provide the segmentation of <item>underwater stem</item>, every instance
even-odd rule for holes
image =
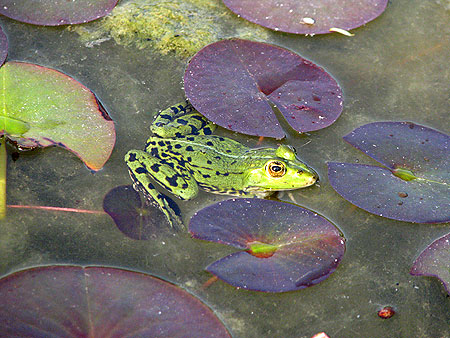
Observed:
[[[0,219],[3,219],[6,215],[6,169],[7,163],[6,142],[6,138],[1,136],[0,141]]]

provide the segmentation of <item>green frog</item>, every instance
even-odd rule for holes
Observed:
[[[249,148],[234,140],[212,134],[216,126],[195,110],[190,103],[186,102],[171,107],[158,114],[151,127],[153,134],[146,142],[145,150],[131,150],[124,156],[136,190],[143,192],[147,199],[160,208],[167,217],[172,228],[182,226],[179,209],[173,201],[155,188],[154,182],[182,200],[189,200],[195,198],[200,189],[219,194],[256,196],[262,198],[277,191],[290,190],[311,186],[317,181],[318,177],[315,171],[296,158],[296,153],[292,147],[283,144],[276,148]]]

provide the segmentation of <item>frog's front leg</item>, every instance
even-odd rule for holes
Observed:
[[[143,192],[147,199],[160,208],[167,217],[172,227],[177,227],[183,224],[179,213],[170,204],[166,197],[153,187],[153,180],[182,200],[188,200],[194,198],[198,193],[198,186],[195,180],[191,176],[188,170],[176,163],[166,163],[144,151],[138,150],[131,150],[125,156],[125,160],[129,169],[130,175],[136,187],[139,191]]]

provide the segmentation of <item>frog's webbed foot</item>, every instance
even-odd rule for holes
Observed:
[[[151,127],[152,132],[162,138],[173,138],[188,135],[210,135],[215,130],[216,126],[215,124],[211,122],[203,116],[187,101],[186,101],[170,107],[157,115]]]
[[[142,192],[146,199],[146,203],[162,211],[166,216],[168,221],[171,228],[178,230],[183,230],[185,227],[182,220],[181,215],[181,211],[180,209],[174,200],[160,192],[151,184],[149,184],[148,189],[153,189],[155,193],[151,194],[146,190],[142,188],[140,183],[134,183],[133,188],[138,191]]]
[[[159,209],[167,218],[170,227],[177,230],[181,230],[185,228],[181,216],[181,211],[180,209],[173,199],[163,194],[156,189],[153,184],[149,183],[145,189],[140,181],[135,180],[133,171],[129,170],[130,176],[134,182],[133,187],[136,191],[141,192],[144,196],[146,200],[146,204]]]

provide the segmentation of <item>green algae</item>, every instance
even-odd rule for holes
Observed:
[[[190,57],[207,44],[226,38],[235,37],[246,38],[265,41],[271,33],[266,29],[239,18],[227,8],[223,4],[221,0],[175,0],[171,1],[157,0],[131,0],[127,2],[122,2],[106,17],[95,22],[70,27],[71,30],[76,31],[87,45],[93,45],[112,38],[120,45],[133,46],[139,49],[153,48],[163,54],[173,53],[182,58]]]

